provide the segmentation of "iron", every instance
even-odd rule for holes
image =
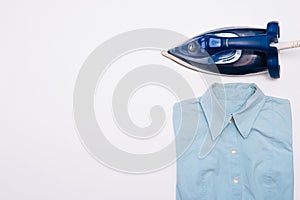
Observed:
[[[162,55],[190,69],[206,73],[218,75],[237,76],[241,76],[254,74],[269,73],[271,78],[280,78],[279,50],[281,50],[300,47],[300,41],[287,42],[283,43],[278,43],[278,39],[280,38],[280,30],[278,22],[274,21],[268,23],[266,29],[258,28],[235,27],[219,29],[207,32],[188,40],[179,46],[178,46],[167,51],[162,51]]]

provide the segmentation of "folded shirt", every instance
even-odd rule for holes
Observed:
[[[214,83],[205,93],[202,97],[182,101],[175,104],[173,108],[173,125],[176,138],[177,168],[177,200],[293,200],[293,162],[292,139],[292,120],[289,100],[267,96],[254,83],[228,83],[224,84]]]

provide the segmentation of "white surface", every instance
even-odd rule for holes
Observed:
[[[0,64],[1,68],[0,79],[1,102],[0,109],[0,199],[6,200],[19,199],[27,200],[54,199],[58,200],[69,199],[77,200],[86,199],[90,200],[103,199],[157,199],[168,200],[175,199],[175,187],[176,177],[174,165],[159,172],[143,175],[132,175],[120,173],[104,167],[91,157],[81,144],[74,127],[72,108],[72,95],[76,78],[82,64],[89,54],[101,43],[117,34],[134,29],[149,27],[173,30],[190,37],[214,28],[236,25],[244,25],[264,27],[269,20],[279,19],[281,26],[281,41],[295,40],[300,38],[299,20],[299,9],[297,1],[288,0],[278,3],[254,0],[248,2],[240,1],[161,1],[124,1],[120,0],[100,1],[67,0],[61,1],[40,1],[36,0],[22,1],[11,0],[0,2]],[[300,90],[298,89],[300,69],[300,50],[292,50],[281,53],[282,79],[273,81],[263,75],[244,78],[223,78],[224,82],[256,82],[266,94],[290,99],[293,113],[295,187],[300,188],[300,146],[299,141],[300,121]],[[199,75],[163,59],[158,58],[185,76],[198,96],[204,92],[205,88]],[[146,111],[142,112],[136,107],[131,114],[138,124],[148,124]],[[172,134],[170,113],[167,113],[166,139],[170,139]],[[148,88],[144,95],[136,96],[136,101],[140,101],[148,95],[155,96],[156,88]],[[161,103],[168,111],[175,100],[175,96]],[[148,143],[145,153],[161,147]],[[129,148],[128,151],[134,151],[129,142],[122,143],[122,148]],[[295,188],[295,199],[300,199],[300,190]],[[161,138],[162,145],[167,143]],[[108,86],[107,91],[114,90]]]

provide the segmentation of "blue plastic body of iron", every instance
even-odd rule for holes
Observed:
[[[269,45],[272,43],[278,43],[278,39],[280,36],[280,32],[278,22],[269,22],[266,29],[252,28],[228,28],[211,31],[195,37],[187,41],[181,45],[167,51],[168,57],[181,64],[187,66],[192,66],[194,70],[203,71],[210,73],[229,75],[243,75],[263,72],[268,71],[272,78],[280,78],[280,67],[278,57],[278,50],[276,47]]]

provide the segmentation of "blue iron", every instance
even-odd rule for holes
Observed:
[[[244,75],[264,73],[268,72],[272,78],[280,78],[280,68],[278,56],[279,50],[300,47],[300,41],[282,43],[278,43],[278,39],[280,36],[280,31],[278,22],[269,22],[266,29],[254,28],[244,28],[240,27],[220,29],[211,31],[195,37],[187,41],[181,45],[167,51],[163,51],[162,54],[166,57],[184,66],[197,71],[219,75]]]

